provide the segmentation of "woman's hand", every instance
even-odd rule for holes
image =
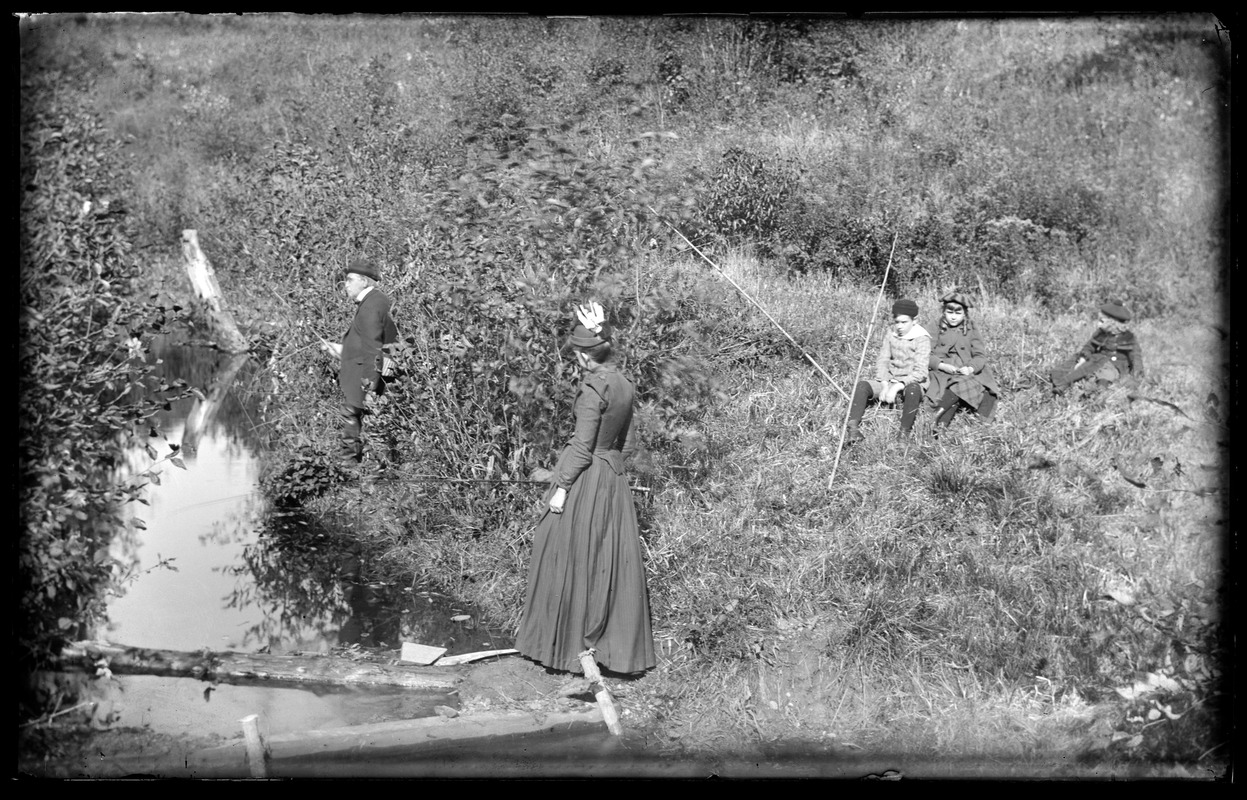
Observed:
[[[550,511],[557,514],[561,514],[564,508],[567,492],[563,487],[558,487],[550,498],[549,503]]]
[[[966,365],[955,371],[961,375],[966,376],[973,374],[974,370],[973,366]]]
[[[946,362],[940,362],[938,369],[943,372],[949,374],[955,374],[958,372],[958,368],[953,365]]]

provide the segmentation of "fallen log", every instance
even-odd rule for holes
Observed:
[[[199,246],[196,229],[187,229],[182,232],[183,254],[187,273],[196,295],[206,305],[211,327],[217,339],[217,348],[229,353],[242,353],[250,350],[249,342],[241,333],[231,313],[225,308],[223,295],[210,262]]]
[[[310,685],[364,685],[443,690],[454,688],[462,678],[457,671],[443,667],[422,667],[399,664],[389,665],[355,661],[346,658],[316,655],[279,655],[205,651],[194,653],[136,648],[97,642],[78,642],[62,648],[60,670],[96,672],[103,665],[113,673],[184,677],[234,685],[281,684]]]

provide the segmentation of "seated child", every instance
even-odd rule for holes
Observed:
[[[931,379],[927,396],[936,409],[936,436],[940,427],[947,427],[961,407],[973,408],[982,419],[991,419],[999,392],[999,387],[985,354],[981,338],[969,319],[968,312],[972,305],[968,297],[954,289],[942,297],[943,313],[929,362]]]
[[[1073,356],[1055,367],[1050,374],[1054,394],[1062,394],[1071,384],[1088,377],[1095,376],[1097,387],[1104,388],[1126,374],[1138,377],[1143,376],[1143,364],[1141,347],[1133,332],[1129,330],[1127,324],[1131,318],[1129,310],[1117,302],[1109,302],[1101,306],[1097,330],[1089,341]]]
[[[901,436],[910,436],[928,380],[928,365],[931,349],[931,339],[929,333],[914,321],[919,309],[914,299],[903,298],[895,302],[892,309],[893,323],[884,337],[877,360],[875,380],[860,380],[854,389],[846,432],[845,442],[851,444],[864,438],[859,429],[860,422],[869,399],[874,398],[883,403],[896,403],[899,398],[902,405]]]

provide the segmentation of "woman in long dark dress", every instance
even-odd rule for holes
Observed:
[[[525,656],[555,670],[582,673],[580,654],[592,649],[595,661],[615,673],[636,673],[656,666],[638,524],[623,461],[634,451],[635,433],[632,423],[634,386],[613,361],[609,329],[598,304],[577,311],[581,322],[569,340],[584,374],[575,403],[576,432],[561,453],[546,499],[546,508],[536,530],[524,611],[515,646]]]

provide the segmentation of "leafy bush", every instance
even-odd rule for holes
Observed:
[[[710,178],[699,202],[697,217],[730,244],[756,243],[764,246],[764,254],[775,248],[797,186],[797,178],[792,164],[782,159],[764,157],[734,146],[723,153],[718,169]]]
[[[83,99],[61,93],[62,77],[54,73],[23,81],[21,131],[22,226],[20,246],[19,451],[20,465],[19,608],[14,645],[18,662],[29,670],[49,663],[66,639],[80,634],[101,618],[112,569],[109,547],[116,528],[125,524],[123,509],[150,482],[158,482],[156,466],[165,460],[181,466],[174,444],[162,455],[153,444],[158,431],[145,423],[160,409],[186,392],[183,382],[156,377],[145,358],[150,337],[170,322],[167,310],[142,304],[142,275],[132,253],[123,216],[104,199],[124,194],[115,145]],[[122,454],[141,446],[153,463],[128,475]]]

